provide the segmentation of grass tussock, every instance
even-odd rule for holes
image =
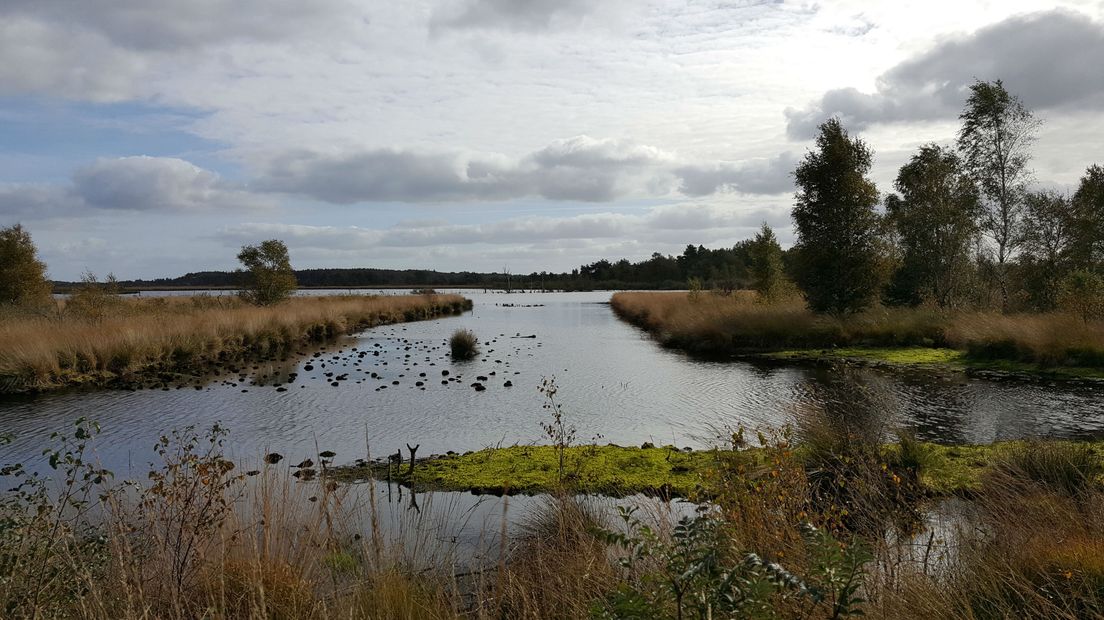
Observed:
[[[474,358],[479,352],[478,339],[473,331],[466,329],[457,329],[451,336],[449,342],[451,357],[457,360],[469,360]]]
[[[232,297],[205,297],[110,300],[110,309],[94,316],[66,312],[62,301],[56,314],[31,316],[11,314],[0,319],[0,393],[41,390],[71,385],[104,383],[123,377],[163,371],[202,373],[229,359],[284,354],[301,343],[321,340],[380,324],[429,318],[459,312],[471,306],[470,302],[456,295],[422,296],[387,296],[299,297],[271,307],[254,307]]]
[[[664,344],[700,353],[720,353],[831,349],[838,351],[852,348],[853,357],[871,357],[881,348],[878,358],[903,363],[954,363],[993,362],[1013,370],[1033,368],[1104,368],[1104,321],[1085,321],[1075,315],[1059,313],[1008,315],[990,312],[943,312],[927,308],[878,308],[844,318],[812,313],[799,298],[771,304],[757,303],[753,291],[729,296],[700,296],[693,298],[685,293],[615,293],[610,302],[618,316],[651,332]]]

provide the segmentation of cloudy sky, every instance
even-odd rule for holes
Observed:
[[[875,179],[886,193],[898,168],[922,142],[952,142],[968,83],[999,78],[1045,120],[1032,163],[1038,184],[1069,188],[1091,163],[1104,161],[1104,1],[807,2],[740,0],[311,0],[2,0],[0,12],[0,227],[21,222],[31,231],[54,278],[73,279],[86,269],[127,278],[170,276],[200,269],[232,269],[239,246],[272,237],[287,241],[296,267],[356,266],[490,270],[563,270],[601,258],[644,258],[654,251],[677,253],[689,242],[719,248],[747,237],[765,220],[790,241],[791,174],[821,120],[835,113],[876,150]]]

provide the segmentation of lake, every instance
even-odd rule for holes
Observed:
[[[510,294],[458,291],[474,300],[474,310],[461,316],[375,328],[295,357],[254,364],[241,373],[227,372],[201,384],[134,391],[69,391],[0,400],[0,430],[15,435],[14,442],[0,447],[0,463],[22,461],[34,466],[51,432],[65,429],[80,415],[99,421],[103,430],[94,445],[99,459],[119,476],[143,473],[152,457],[151,447],[161,432],[192,425],[203,427],[218,422],[231,430],[230,456],[248,461],[275,450],[294,460],[325,450],[337,452],[336,463],[387,453],[419,443],[419,456],[518,443],[548,443],[540,424],[549,419],[545,398],[537,389],[544,379],[554,377],[565,419],[577,428],[576,442],[707,447],[737,427],[768,428],[789,424],[804,412],[825,411],[883,429],[912,428],[920,438],[949,443],[977,443],[1032,436],[1083,438],[1104,436],[1104,410],[1101,386],[979,380],[952,373],[856,369],[841,373],[818,368],[701,360],[658,346],[646,333],[617,319],[607,304],[610,292]],[[447,338],[460,327],[472,329],[482,341],[482,355],[469,362],[453,362],[448,355]],[[470,386],[478,381],[488,388],[479,392]]]

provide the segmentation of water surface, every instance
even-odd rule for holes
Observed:
[[[923,439],[954,443],[976,443],[1027,436],[1104,437],[1104,408],[1099,387],[983,381],[962,376],[861,369],[842,374],[816,368],[760,366],[743,362],[703,361],[659,346],[644,332],[615,318],[608,304],[609,292],[508,294],[460,291],[475,302],[473,311],[461,316],[377,328],[297,357],[251,365],[245,380],[230,372],[198,387],[163,390],[70,392],[15,398],[0,402],[0,430],[16,435],[13,444],[0,447],[0,462],[36,461],[50,432],[68,427],[80,415],[97,420],[104,428],[95,445],[100,460],[121,475],[140,473],[151,459],[151,446],[161,432],[189,425],[208,426],[217,421],[231,430],[231,456],[250,459],[272,449],[295,458],[333,449],[341,462],[420,444],[418,456],[517,443],[548,442],[540,423],[548,420],[547,401],[537,388],[545,378],[556,378],[558,401],[579,442],[706,446],[735,427],[778,427],[809,411],[827,411],[875,428],[910,427]],[[471,362],[453,362],[448,358],[447,337],[460,327],[473,329],[483,342],[483,355]],[[479,381],[488,389],[477,392],[470,384]]]

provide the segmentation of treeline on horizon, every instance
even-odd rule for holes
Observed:
[[[714,249],[691,245],[679,256],[663,255],[657,252],[648,259],[636,263],[623,259],[613,262],[603,259],[563,273],[535,272],[528,274],[513,274],[464,271],[452,272],[418,269],[342,268],[321,268],[294,270],[298,286],[311,288],[420,287],[478,287],[502,289],[549,290],[584,290],[638,288],[647,289],[684,289],[692,278],[714,287],[729,290],[749,287],[753,283],[751,250],[753,240],[738,242],[734,247]],[[122,289],[144,289],[239,288],[243,283],[244,273],[240,271],[200,271],[173,278],[121,280],[116,283]],[[55,290],[59,292],[83,286],[82,282],[53,281]]]

